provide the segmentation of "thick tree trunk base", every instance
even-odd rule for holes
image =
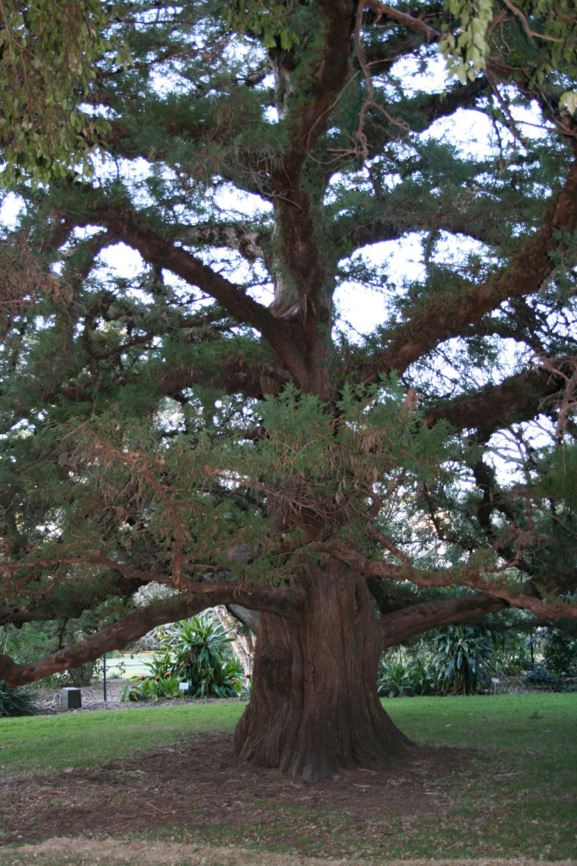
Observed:
[[[293,777],[314,781],[332,776],[341,768],[383,768],[407,759],[417,748],[393,723],[382,708],[376,689],[376,677],[382,639],[364,579],[357,578],[344,566],[329,572],[316,572],[307,583],[307,599],[302,616],[298,621],[282,618],[274,614],[263,614],[258,638],[250,703],[239,723],[235,736],[235,752],[239,759],[256,766],[275,768]]]

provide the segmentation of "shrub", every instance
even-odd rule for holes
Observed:
[[[560,683],[560,678],[551,671],[544,664],[538,664],[530,671],[526,672],[523,676],[523,684],[528,688],[543,688],[553,690],[557,690]]]
[[[557,629],[549,629],[544,639],[543,648],[543,655],[546,668],[552,673],[567,677],[577,674],[577,637]]]
[[[386,654],[381,659],[378,680],[378,692],[380,696],[389,697],[427,695],[434,693],[434,677],[431,671],[429,662],[426,656],[411,656],[401,650],[395,650],[393,654]]]
[[[432,657],[432,664],[437,689],[440,694],[471,694],[488,689],[491,684],[491,674],[494,669],[494,648],[490,633],[486,630],[472,626],[449,626],[440,630],[434,640],[435,651]]]
[[[233,697],[239,695],[242,689],[242,669],[240,663],[232,654],[230,647],[232,640],[220,622],[208,612],[176,624],[166,632],[162,640],[163,646],[173,659],[173,670],[182,680],[191,683],[189,694],[193,697]]]
[[[25,691],[21,689],[11,689],[0,681],[0,717],[11,717],[35,715],[38,711],[29,694]]]
[[[176,698],[180,696],[180,682],[177,676],[167,674],[162,677],[158,676],[152,676],[131,679],[124,689],[121,698],[124,701],[129,701],[158,700],[162,698],[171,699]]]
[[[160,631],[160,640],[163,651],[155,655],[148,665],[150,673],[147,677],[131,680],[124,690],[122,700],[134,701],[164,698],[175,698],[181,695],[179,684],[182,680],[191,684],[186,695],[196,698],[218,697],[223,698],[238,696],[242,690],[242,667],[230,650],[231,639],[218,620],[208,613],[186,620]]]

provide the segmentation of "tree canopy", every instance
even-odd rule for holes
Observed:
[[[0,91],[12,94],[0,135],[7,185],[20,203],[19,216],[1,240],[0,473],[1,571],[0,624],[73,619],[116,597],[113,619],[83,641],[35,663],[0,656],[0,674],[9,684],[31,681],[120,647],[158,625],[221,603],[260,624],[254,696],[237,736],[240,756],[315,779],[342,764],[369,763],[411,747],[382,717],[372,682],[380,649],[432,628],[514,608],[544,620],[577,617],[576,267],[577,263],[577,18],[571,0],[456,0],[387,4],[372,0],[294,0],[29,4],[2,1]],[[169,586],[169,596],[135,606],[134,591],[151,583]]]

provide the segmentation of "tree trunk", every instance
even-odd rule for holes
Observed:
[[[382,708],[377,692],[376,679],[382,639],[365,581],[357,577],[345,566],[336,565],[328,571],[316,570],[307,580],[307,596],[302,614],[297,621],[269,613],[262,613],[256,651],[250,703],[239,723],[235,737],[235,750],[239,758],[257,766],[275,767],[292,776],[312,781],[323,779],[346,767],[385,767],[406,758],[415,747],[394,725]]]

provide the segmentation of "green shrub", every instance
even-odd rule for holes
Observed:
[[[176,698],[180,696],[180,679],[176,676],[167,674],[164,676],[154,676],[135,678],[129,681],[122,692],[121,700],[130,702],[149,700],[170,699]]]
[[[440,630],[434,640],[435,650],[431,660],[435,679],[437,694],[459,694],[468,695],[489,689],[491,684],[491,675],[494,670],[495,651],[490,633],[486,630],[472,626],[449,626]]]
[[[469,626],[450,626],[440,630],[432,637],[422,638],[408,648],[397,648],[384,654],[380,663],[378,679],[378,691],[381,696],[396,697],[422,695],[472,694],[490,689],[491,675],[495,668],[495,652],[491,634],[488,630]]]
[[[568,677],[577,675],[577,637],[567,633],[559,629],[549,629],[544,639],[543,646],[543,650],[544,664],[549,671],[562,677]]]
[[[0,717],[11,717],[35,715],[38,711],[29,694],[25,691],[21,689],[11,689],[0,681]]]
[[[378,694],[383,697],[396,697],[422,695],[429,695],[434,693],[434,678],[430,666],[430,660],[425,656],[411,656],[404,651],[398,649],[381,657],[378,679]]]
[[[160,630],[160,640],[163,651],[155,655],[148,665],[150,672],[148,676],[131,680],[123,691],[122,700],[134,701],[181,697],[180,682],[188,682],[190,685],[186,695],[195,698],[225,698],[238,696],[242,690],[242,667],[230,650],[231,638],[219,621],[209,614],[205,613]]]
[[[175,624],[166,634],[163,640],[164,648],[171,654],[173,661],[173,670],[182,680],[190,683],[189,694],[193,697],[234,697],[241,693],[242,685],[242,667],[233,655],[230,648],[232,640],[220,622],[210,614],[206,613]]]

